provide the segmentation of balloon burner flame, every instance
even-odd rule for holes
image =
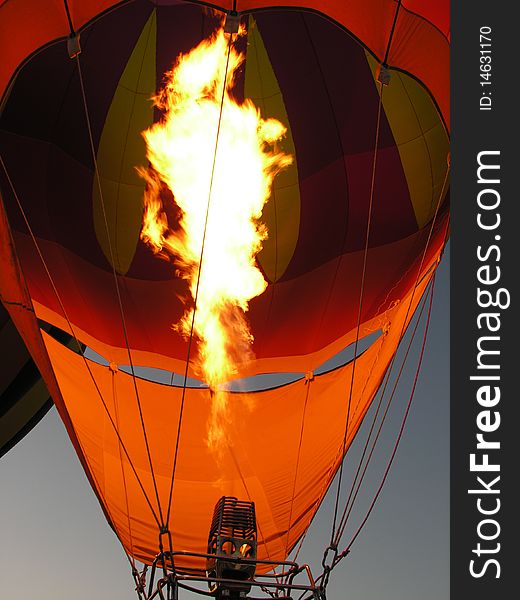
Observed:
[[[276,119],[264,119],[252,101],[237,102],[231,94],[236,74],[245,57],[235,49],[235,41],[246,32],[242,27],[237,34],[226,34],[222,27],[188,53],[179,55],[171,71],[167,73],[165,86],[154,99],[156,105],[163,113],[163,118],[144,133],[150,167],[138,171],[147,181],[141,237],[156,253],[175,262],[179,275],[188,282],[189,293],[182,318],[174,327],[187,337],[194,336],[198,343],[198,352],[193,362],[196,371],[212,390],[212,407],[208,428],[208,444],[217,450],[224,438],[224,431],[231,418],[225,384],[237,374],[239,364],[251,359],[253,339],[246,316],[251,299],[263,293],[268,285],[256,263],[256,257],[267,235],[267,229],[260,221],[263,208],[270,196],[274,176],[292,162],[292,157],[279,150],[277,144],[287,130]],[[180,221],[173,230],[169,225],[161,190],[165,186],[169,188],[180,211]]]

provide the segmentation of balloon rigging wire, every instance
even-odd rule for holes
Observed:
[[[344,556],[346,556],[366,523],[375,505],[385,483],[390,469],[398,449],[414,396],[424,355],[431,317],[433,299],[434,295],[435,279],[435,272],[432,277],[432,282],[430,290],[428,311],[419,359],[410,395],[395,444],[380,484],[365,516],[363,520],[343,552],[337,556],[333,564],[333,567],[337,565]]]
[[[362,457],[359,462],[358,470],[352,486],[351,493],[349,497],[352,501],[349,508],[349,500],[346,504],[338,528],[337,536],[335,540],[336,545],[339,544],[363,481],[385,422],[404,368],[424,310],[427,296],[425,296],[422,303],[414,328],[398,373],[394,382],[393,388],[389,397],[376,434],[359,480],[356,485],[363,459],[366,453],[376,420],[376,415],[373,419],[370,432],[367,437]],[[392,368],[392,363],[388,369],[384,387],[380,396],[380,400],[377,409],[379,411]],[[355,494],[353,491],[355,486]]]
[[[132,557],[132,565],[135,569],[135,559],[133,558],[134,552],[134,547],[130,515],[128,496],[127,484],[125,475],[125,471],[121,449],[121,445],[118,444],[119,459],[120,463],[125,499],[127,521],[127,525],[129,533],[130,549],[130,554]],[[112,381],[112,392],[116,424],[119,428],[119,417],[117,393],[116,380],[115,381],[116,372],[111,369]]]
[[[345,452],[345,445],[347,437],[348,425],[355,368],[357,355],[357,351],[355,349],[351,385],[349,396],[349,401],[345,434],[343,448],[343,453],[340,468],[340,472],[337,490],[332,529],[330,546],[337,551],[337,543],[334,541],[338,506],[341,489],[341,484]],[[403,325],[403,331],[411,306],[418,281],[437,215],[443,196],[449,170],[449,165],[448,167],[445,178],[428,237],[419,269],[417,277]],[[387,67],[387,62],[401,6],[401,0],[398,0],[382,66]],[[369,214],[369,222],[367,226],[367,241],[365,249],[363,269],[363,281],[364,281],[366,262],[366,257],[368,249],[368,240],[370,223],[370,219],[376,163],[378,131],[377,131],[372,180]],[[380,81],[380,97],[377,129],[379,130],[383,90],[384,86]],[[358,329],[356,337],[356,349],[357,347],[359,332],[359,319],[358,322]],[[359,313],[359,318],[361,315],[362,292],[361,295]],[[395,357],[395,353],[390,368],[391,370]],[[362,281],[362,289],[364,284]]]
[[[270,200],[268,201],[273,203],[274,225],[274,235],[269,237],[274,240],[274,273],[271,280],[273,285],[268,285],[269,293],[269,299],[263,323],[263,327],[267,331],[270,322],[275,293],[275,289],[274,285],[277,281],[279,276],[278,272],[279,264],[278,223],[278,217],[275,185],[273,185]],[[265,87],[260,69],[258,72],[258,80],[262,98],[262,107],[265,112],[265,99],[268,94],[265,90]],[[258,27],[253,19],[250,30],[248,25],[248,40],[250,35],[254,40],[255,30],[258,32]],[[258,48],[256,42],[247,47],[249,53],[253,47],[255,55],[255,59],[258,65],[260,61],[258,54]],[[255,339],[255,347],[259,353],[262,348],[263,340],[261,337],[259,342]],[[252,20],[252,14],[248,17]],[[260,104],[260,98],[256,101]]]
[[[100,196],[103,219],[109,248],[110,258],[115,287],[122,327],[133,383],[144,440],[145,444],[152,482],[156,498],[161,524],[161,529],[164,525],[164,521],[152,459],[141,405],[136,376],[131,353],[119,282],[115,265],[115,260],[105,207],[104,197],[95,149],[89,111],[80,60],[80,54],[77,54],[75,58],[77,66],[82,99],[87,127],[91,153],[95,171],[95,176]]]
[[[397,22],[398,15],[401,7],[402,0],[398,0],[397,3],[393,21],[392,26],[390,32],[385,54],[382,65],[386,67],[389,55],[391,45],[396,26]]]
[[[366,239],[363,262],[363,268],[360,292],[358,318],[356,335],[352,376],[349,396],[348,407],[343,445],[342,457],[345,455],[351,404],[357,354],[360,330],[360,324],[362,308],[366,267],[371,220],[377,158],[377,149],[379,142],[379,136],[383,88],[381,84],[381,91],[379,95],[379,101],[375,140],[374,143],[374,153],[370,195],[370,200],[366,232]],[[342,477],[343,463],[343,457],[340,465],[340,473],[338,489],[332,529],[330,546],[333,546],[333,541],[339,504],[339,499]],[[323,322],[326,310],[338,272],[342,256],[338,261],[333,281],[330,287],[329,295],[323,311],[321,321]],[[305,19],[303,19],[311,43],[314,47]],[[345,168],[345,177],[348,184],[348,176]],[[334,111],[329,97],[329,102],[334,116]],[[323,498],[326,491],[326,486],[321,497]],[[315,55],[319,65],[318,57],[315,50]],[[341,147],[341,137],[338,141]],[[346,236],[346,229],[344,235],[344,241]],[[388,45],[390,44],[391,36]]]
[[[324,571],[316,578],[315,582],[318,583],[325,579],[324,585],[327,586],[328,576],[337,565],[349,552],[351,547],[365,525],[372,510],[381,492],[392,464],[400,442],[409,413],[410,407],[413,400],[424,353],[430,322],[434,292],[435,273],[429,285],[429,293],[427,317],[421,345],[421,350],[407,407],[403,416],[398,436],[394,445],[393,451],[385,470],[382,480],[367,512],[361,524],[348,545],[343,552],[335,557],[328,571]],[[427,296],[425,296],[419,315],[411,336],[406,354],[402,362],[403,367],[408,353],[415,338],[418,328],[427,300]],[[397,377],[396,385],[402,373],[402,366]],[[302,600],[305,592],[299,596],[298,600]]]
[[[67,0],[64,0],[64,6],[69,26],[71,33],[72,37],[77,35],[73,25],[69,7],[68,2]]]
[[[420,357],[414,380],[411,394],[396,443],[382,480],[380,485],[368,510],[361,524],[351,540],[343,552],[335,557],[331,569],[335,567],[338,562],[347,555],[356,538],[357,538],[370,515],[383,487],[397,450],[408,415],[413,398],[423,357],[425,344],[430,320],[434,284],[432,283],[430,295],[430,303],[427,320]],[[417,273],[416,279],[401,330],[401,336],[403,334],[416,290],[420,280],[423,264],[424,264],[438,214],[445,192],[450,169],[448,165],[434,215],[431,224]],[[408,352],[407,351],[400,370],[391,395],[390,402],[396,389]],[[346,521],[341,523],[341,530],[335,540],[338,544],[346,525]],[[396,358],[395,354],[390,365],[389,370],[391,370]],[[368,465],[368,461],[365,467],[365,472]],[[435,274],[432,278],[434,282]]]
[[[433,232],[434,227],[446,188],[449,172],[449,164],[448,164],[439,198],[429,231],[428,237],[426,241],[425,246],[419,267],[416,279],[404,322],[406,323],[413,299],[420,277],[422,268]],[[394,355],[391,364],[388,368],[382,393],[374,419],[376,418],[379,407],[389,379],[390,372],[396,359],[396,355]],[[370,439],[370,434],[366,442],[364,451],[359,464],[355,479],[354,479],[349,497],[349,500],[353,489],[356,484],[356,480]],[[310,523],[301,537],[299,543],[294,559],[295,561],[301,550],[306,536],[309,530]],[[336,538],[336,547],[342,535],[346,524],[343,523],[343,518],[347,509],[348,499],[340,521],[341,533]],[[363,476],[368,466],[368,460],[363,473]],[[403,323],[401,334],[403,333],[405,325]],[[344,552],[341,558],[347,553],[348,552]],[[372,425],[371,432],[374,425],[374,422]],[[359,489],[360,481],[356,495]],[[334,538],[332,542],[334,545]],[[397,386],[397,380],[395,384]],[[354,360],[356,359],[356,354]]]
[[[370,195],[367,222],[360,289],[359,303],[353,363],[345,428],[345,432],[342,447],[342,456],[337,489],[330,542],[329,546],[325,551],[327,553],[328,548],[332,549],[335,533],[340,494],[346,443],[348,431],[348,426],[351,404],[356,362],[358,357],[357,354],[359,339],[366,267],[372,211],[376,169],[377,162],[380,126],[382,106],[382,97],[383,87],[381,83],[381,89],[379,97],[375,136]],[[298,548],[296,552],[294,560],[297,558],[310,527],[310,522],[300,539]],[[318,508],[326,493],[328,487],[325,487],[321,497],[316,503]]]
[[[289,523],[287,533],[285,553],[287,556],[289,545],[289,536],[292,524],[292,519],[295,495],[296,493],[296,484],[298,475],[301,453],[305,423],[305,419],[309,395],[312,382],[312,378],[306,381],[307,387],[302,415],[298,449],[293,487],[291,499],[291,505],[289,517]]]
[[[123,449],[147,504],[155,521],[159,526],[159,521],[149,498],[141,481],[127,449],[123,442],[116,425],[109,411],[100,388],[90,367],[88,359],[84,355],[81,350],[81,345],[69,317],[41,249],[13,183],[6,166],[0,154],[0,162],[9,184],[19,210],[51,286],[66,320],[72,336],[76,342],[79,353],[83,361],[103,406],[120,444]],[[97,480],[91,468],[80,440],[71,421],[71,426],[74,431],[76,438],[91,476],[97,485]],[[114,523],[107,505],[104,501],[103,506],[112,523]],[[131,563],[130,558],[119,537],[117,536],[122,545],[124,551]]]
[[[380,124],[382,107],[383,92],[384,86],[382,81],[380,81],[380,89],[374,153],[370,194],[368,219],[366,231],[366,239],[363,260],[363,265],[359,304],[358,317],[352,373],[349,395],[347,415],[338,482],[332,527],[330,545],[331,549],[337,552],[337,546],[334,540],[336,529],[337,516],[341,491],[341,486],[348,433],[351,404],[357,357],[357,347],[359,339],[361,317],[368,250],[374,191],[378,149]],[[401,5],[401,0],[398,0],[391,29],[386,47],[385,56],[383,60],[382,66],[387,66],[387,61],[399,12]],[[324,559],[326,555],[326,549]]]
[[[361,323],[367,263],[373,205],[379,141],[382,108],[383,84],[380,82],[380,88],[377,117],[375,136],[373,162],[372,168],[370,192],[363,260],[360,288],[354,355],[349,393],[344,437],[342,446],[341,459],[332,526],[330,545],[333,548],[336,528],[344,465],[344,460],[348,435],[350,415],[356,366],[357,362],[357,353]]]
[[[340,555],[335,557],[331,569],[343,558],[348,554],[350,548],[361,531],[369,516],[378,498],[386,479],[397,450],[408,415],[411,403],[413,398],[422,360],[431,313],[431,306],[433,295],[433,282],[432,284],[427,325],[425,330],[421,354],[414,381],[411,395],[394,449],[386,469],[381,483],[368,510],[366,515],[358,529],[348,545]],[[410,300],[402,327],[401,332],[402,336],[412,304],[414,295],[418,285],[426,255],[445,191],[450,169],[448,164],[439,198],[426,241]],[[408,352],[407,351],[400,370],[391,395],[390,402],[396,389]],[[336,539],[339,544],[339,540],[344,531],[346,524],[346,520],[341,526],[341,531]],[[390,365],[389,371],[392,369],[396,356],[395,354]]]
[[[222,118],[226,89],[227,78],[229,67],[229,63],[233,34],[229,34],[226,63],[223,85],[215,143],[206,210],[202,242],[196,286],[193,311],[189,336],[186,361],[183,381],[182,392],[173,462],[166,518],[166,524],[169,523],[178,454],[185,400],[187,382],[196,313],[204,252],[213,184],[215,169]]]
[[[180,438],[184,408],[190,356],[191,352],[198,297],[204,252],[210,208],[218,147],[222,120],[230,55],[233,38],[233,34],[229,34],[226,62],[217,128],[210,180],[201,248],[194,301],[194,305],[188,341],[188,345],[185,369],[183,379],[182,393],[173,463],[168,502],[166,518],[166,524],[169,523],[172,501]],[[241,470],[231,447],[227,445],[243,484],[247,495],[251,500],[251,496],[249,492]],[[266,550],[269,560],[270,558],[269,551],[266,546]],[[260,525],[258,525],[260,535],[262,535]],[[173,372],[172,374],[171,385],[173,381]]]
[[[358,466],[349,493],[339,524],[338,529],[338,533],[334,541],[336,547],[342,534],[339,531],[343,532],[343,520],[351,499],[358,477],[360,473],[367,450],[379,415],[387,384],[389,380],[391,369],[387,367],[384,379],[383,388],[379,394],[379,398],[377,406],[373,416],[369,432],[367,436],[361,456],[358,462]],[[356,496],[371,458],[371,453],[368,458],[355,495],[352,501],[352,507],[355,501]],[[382,426],[386,416],[386,411],[381,420],[380,429]],[[377,436],[372,448],[373,450],[377,441]],[[387,411],[389,407],[389,403],[387,404]]]
[[[432,221],[429,230],[428,235],[422,255],[414,285],[401,330],[400,336],[402,337],[411,308],[414,296],[421,277],[422,269],[427,253],[440,207],[445,194],[446,186],[450,169],[448,165],[444,178],[443,183]],[[367,520],[379,495],[387,476],[400,440],[411,402],[415,388],[416,381],[418,377],[420,368],[420,361],[416,374],[412,393],[397,442],[393,453],[384,475],[383,480],[367,513],[361,525],[358,529],[355,535],[349,544],[341,554],[335,557],[331,569],[349,552],[351,547]],[[341,530],[334,541],[338,544],[348,521],[343,521],[347,509],[347,505],[343,512],[340,524]],[[403,369],[406,356],[405,356],[390,398],[388,402],[390,403],[393,397],[401,374]],[[394,354],[388,370],[390,372],[396,359],[396,355]],[[388,381],[388,377],[385,382],[385,387],[382,393],[384,393]],[[368,465],[368,460],[363,473],[363,477]],[[355,495],[357,495],[361,481],[360,481]],[[431,306],[428,315],[428,324],[431,310]],[[355,487],[356,479],[351,486]],[[352,507],[351,507],[348,514],[350,514]],[[422,352],[420,360],[422,362]],[[431,292],[433,295],[433,287]],[[425,338],[427,332],[425,330]],[[407,350],[406,355],[409,354]]]
[[[359,462],[358,468],[340,521],[339,531],[335,541],[336,546],[338,544],[346,526],[346,521],[350,514],[371,457],[368,459],[353,499],[352,504],[346,515],[347,510],[359,472],[364,457],[367,449],[377,414],[389,380],[389,376],[397,356],[395,353],[388,368],[380,399],[372,425],[366,441],[362,456]],[[438,216],[438,211],[443,199],[448,178],[449,167],[446,172],[434,215],[429,230],[429,234],[425,246],[410,299],[405,317],[401,328],[400,337],[402,337],[407,326],[407,322],[416,289],[419,283],[422,269],[431,238],[432,233]],[[405,357],[394,385],[385,413],[384,419],[396,390],[397,385],[406,359]],[[371,455],[383,424],[382,421],[370,454]],[[409,346],[406,352],[408,354]]]
[[[323,324],[335,286],[338,275],[344,256],[343,252],[346,244],[348,232],[349,218],[349,200],[348,196],[349,182],[348,171],[346,161],[342,160],[342,169],[345,182],[345,213],[343,234],[340,247],[340,256],[337,257],[335,270],[329,286],[329,291],[326,299],[324,303],[319,323],[314,332],[313,343],[315,346],[318,333],[323,329]],[[306,31],[309,42],[311,46],[316,64],[320,74],[323,89],[327,98],[331,117],[336,133],[337,141],[342,157],[347,154],[344,146],[342,137],[339,132],[341,128],[336,115],[336,112],[329,88],[320,60],[320,56],[315,44],[304,13],[301,13],[301,19]]]

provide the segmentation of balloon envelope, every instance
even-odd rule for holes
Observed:
[[[186,285],[168,262],[158,260],[140,240],[144,184],[135,167],[147,165],[141,132],[161,117],[150,100],[177,56],[192,49],[218,27],[219,17],[194,3],[134,1],[109,10],[110,2],[69,2],[71,19],[81,31],[80,63],[68,57],[64,38],[68,19],[52,1],[46,19],[27,32],[10,3],[2,6],[6,23],[22,32],[2,71],[6,87],[0,120],[0,147],[6,171],[0,177],[5,212],[1,225],[2,298],[45,380],[106,515],[129,554],[148,564],[158,552],[160,524],[169,526],[175,550],[204,551],[214,504],[222,494],[256,501],[260,559],[283,560],[308,527],[391,362],[406,327],[440,259],[447,231],[447,43],[442,10],[421,9],[412,2],[404,3],[394,26],[395,2],[350,2],[308,3],[307,9],[270,10],[261,2],[239,2],[239,10],[266,8],[241,17],[248,33],[236,45],[246,55],[233,91],[238,100],[250,98],[265,117],[275,117],[288,128],[282,149],[294,156],[294,164],[278,176],[263,218],[270,234],[257,260],[269,284],[266,292],[251,302],[249,314],[255,359],[239,366],[238,378],[265,373],[296,373],[294,382],[269,389],[231,393],[225,451],[211,452],[204,437],[212,400],[208,389],[187,389],[132,377],[118,367],[125,365],[184,373],[189,344],[170,326],[182,316]],[[44,323],[68,334],[106,359],[102,365],[85,358],[42,329]],[[343,349],[373,335],[354,361],[328,371],[322,366]],[[379,60],[392,66],[390,85],[382,88],[378,81]],[[175,475],[168,523],[166,519],[174,463]]]

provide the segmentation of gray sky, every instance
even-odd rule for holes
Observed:
[[[369,600],[437,600],[449,597],[449,255],[448,251],[439,268],[428,345],[411,413],[397,456],[382,494],[368,522],[349,555],[334,572],[328,590],[328,599]],[[23,600],[93,600],[124,600],[136,597],[128,563],[115,536],[106,523],[56,412],[53,408],[39,425],[0,461],[0,598]],[[401,392],[385,428],[380,448],[365,490],[358,500],[360,510],[352,515],[354,530],[369,504],[393,445],[409,393],[417,356],[416,351],[402,380]],[[316,575],[330,533],[333,500],[329,494],[311,528],[301,558],[315,567]],[[346,459],[355,464],[356,447]]]

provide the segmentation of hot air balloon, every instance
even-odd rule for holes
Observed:
[[[431,284],[447,238],[449,149],[448,4],[386,1],[376,2],[242,0],[212,4],[166,0],[37,2],[26,0],[0,6],[1,73],[0,178],[2,205],[0,236],[1,298],[52,397],[104,513],[131,562],[140,597],[162,596],[197,581],[208,581],[211,595],[241,597],[263,584],[290,595],[296,588],[317,598],[324,593],[331,564],[325,563],[321,582],[294,583],[302,569],[286,559],[308,529],[396,355],[399,343]],[[246,221],[259,224],[253,263],[266,285],[216,319],[229,329],[245,323],[248,329],[240,344],[223,344],[235,362],[219,390],[200,367],[201,336],[195,327],[204,289],[204,262],[217,255],[203,245],[212,237],[226,241],[234,231],[234,208],[217,206],[209,217],[213,186],[241,204],[253,179],[241,161],[241,151],[224,160],[217,155],[232,127],[231,146],[245,129],[226,103],[257,115],[253,130],[264,132],[258,144],[273,172],[264,186],[268,200]],[[197,170],[192,181],[208,198],[192,263],[175,251],[152,250],[143,235],[143,211],[154,182],[161,188],[154,195],[167,235],[187,237],[186,213],[176,173],[169,187],[167,169],[152,161],[149,132],[164,124],[169,110],[175,123],[186,94],[179,92],[176,67],[204,43],[215,44],[225,39],[223,82],[201,86],[193,104],[197,111],[213,97],[213,120],[208,126],[195,119],[184,131],[173,163],[185,160]],[[160,575],[159,588],[148,588],[136,560]],[[231,273],[217,258],[211,272],[221,281]],[[171,109],[159,91],[170,86],[178,98]],[[195,131],[208,133],[208,143],[190,144]],[[212,443],[212,425],[218,428],[218,442]],[[328,550],[338,559],[337,539]],[[218,396],[224,397],[222,409],[215,410]],[[231,75],[230,57],[238,57]]]

